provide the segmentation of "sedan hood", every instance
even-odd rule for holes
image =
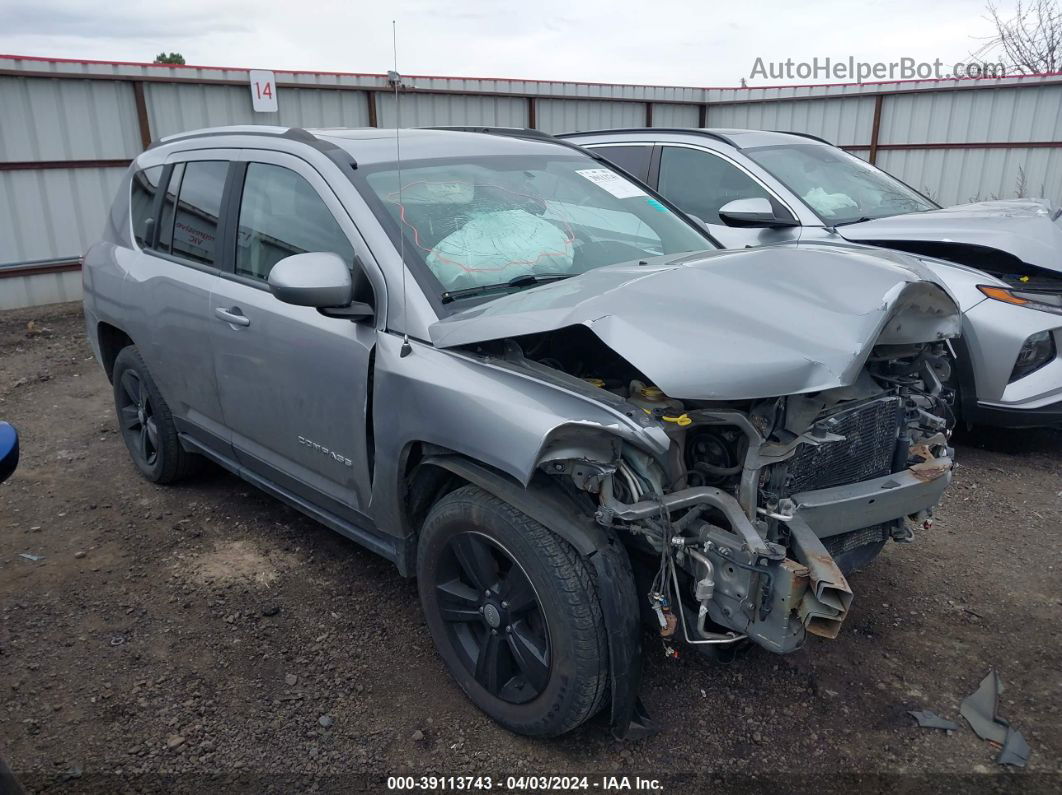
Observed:
[[[703,253],[679,259],[660,257],[644,265],[624,264],[592,270],[580,276],[515,293],[466,310],[432,324],[428,330],[434,346],[448,348],[549,331],[582,324],[673,398],[708,400],[739,400],[818,391],[853,383],[874,344],[925,342],[959,335],[959,309],[943,288],[924,280],[934,278],[916,265],[900,265],[863,250],[809,246],[798,249],[776,247]]]
[[[1012,255],[1027,264],[1062,273],[1062,218],[1046,201],[1017,199],[975,203],[924,212],[899,215],[840,226],[837,230],[845,239],[856,242],[921,241],[965,244],[995,249]]]

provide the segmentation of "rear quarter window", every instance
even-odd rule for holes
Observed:
[[[131,183],[130,210],[133,235],[136,245],[147,248],[151,245],[156,222],[154,216],[158,189],[164,166],[156,166],[134,173]]]

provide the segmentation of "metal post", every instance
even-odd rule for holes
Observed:
[[[146,150],[152,142],[152,136],[145,95],[144,83],[141,81],[133,81],[132,86],[137,114],[139,131],[141,140],[142,148]]]
[[[884,95],[879,93],[875,98],[868,162],[872,165],[876,163],[879,141],[881,115]]]
[[[378,118],[377,111],[376,92],[372,91],[367,91],[366,94],[368,113],[368,122],[370,127],[378,127]]]

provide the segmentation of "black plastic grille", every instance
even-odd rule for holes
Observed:
[[[832,556],[835,557],[868,544],[876,544],[887,540],[891,535],[895,522],[888,522],[836,535],[823,539],[824,545]]]
[[[828,418],[828,431],[846,436],[845,441],[828,442],[818,445],[803,443],[787,464],[784,493],[791,494],[859,482],[890,474],[899,431],[899,410],[902,400],[898,397],[884,397],[837,413]]]

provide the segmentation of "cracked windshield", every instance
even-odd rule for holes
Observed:
[[[806,204],[826,223],[835,225],[936,209],[934,204],[901,182],[854,156],[828,146],[814,145],[785,145],[745,149],[747,155],[803,199]]]
[[[419,258],[439,283],[444,302],[480,295],[509,292],[622,262],[712,248],[709,240],[628,178],[588,158],[508,156],[403,165],[401,191],[397,170],[376,171],[367,177],[368,184],[404,232],[407,261]]]

